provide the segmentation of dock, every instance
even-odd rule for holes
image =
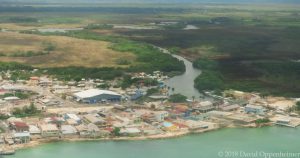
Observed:
[[[273,119],[274,123],[274,124],[282,126],[290,127],[295,128],[300,125],[300,118],[296,117],[282,116],[283,115],[279,116],[278,116]]]
[[[1,149],[0,151],[0,155],[14,155],[15,154],[15,150],[13,149]]]

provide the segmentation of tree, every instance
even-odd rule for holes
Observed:
[[[22,110],[23,109],[18,108],[14,108],[12,114],[16,116],[19,116],[24,114]]]
[[[120,130],[122,130],[118,127],[115,127],[113,130],[113,135],[116,136],[120,136]]]
[[[262,118],[264,119],[258,119],[254,122],[257,124],[261,124],[268,123],[271,121],[267,118]]]
[[[22,108],[14,108],[12,114],[18,117],[22,117],[35,115],[40,113],[40,112],[32,102],[29,106],[25,106],[21,109]]]
[[[187,97],[181,94],[174,94],[169,97],[169,101],[175,103],[181,103],[186,101]]]
[[[195,87],[199,90],[201,91],[206,90],[222,90],[224,85],[224,83],[222,77],[218,72],[208,71],[203,71],[203,73],[195,79]]]
[[[159,89],[157,88],[152,88],[147,90],[147,94],[148,96],[154,94],[154,93],[158,93],[159,91]]]

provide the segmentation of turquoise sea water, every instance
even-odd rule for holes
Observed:
[[[47,144],[37,147],[17,151],[15,155],[6,157],[10,158],[208,158],[231,157],[250,157],[250,155],[246,156],[246,154],[259,154],[251,157],[263,157],[261,153],[267,153],[286,152],[293,153],[300,152],[300,128],[270,127],[263,127],[265,128],[242,129],[226,129],[200,134],[181,137],[177,138],[158,140],[132,141],[111,141],[77,142],[70,142],[72,143],[63,142]]]

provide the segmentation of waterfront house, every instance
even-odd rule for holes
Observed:
[[[37,135],[41,135],[41,131],[37,126],[33,125],[29,125],[29,132],[31,136]]]
[[[204,129],[208,128],[208,124],[206,124],[200,121],[188,120],[185,122],[185,125],[190,129],[188,130],[193,130]]]
[[[75,126],[75,127],[79,135],[79,136],[84,137],[90,136],[89,135],[88,128],[85,124],[81,124],[77,126]]]
[[[215,123],[203,121],[197,121],[191,120],[187,120],[186,122],[185,120],[185,124],[189,129],[190,130],[200,130],[211,129],[216,128],[219,126]]]
[[[170,114],[166,111],[155,111],[154,114],[156,121],[161,122],[165,120],[165,117],[166,119],[169,115]]]
[[[89,123],[87,126],[87,130],[90,136],[93,137],[97,137],[101,136],[100,130],[97,125],[93,124],[94,123]]]
[[[28,143],[30,140],[30,133],[28,132],[16,132],[12,134],[14,135],[13,136],[14,142],[21,143]]]
[[[198,104],[193,106],[193,110],[194,110],[204,113],[215,110],[215,107],[214,107],[212,102],[208,101],[204,101],[199,103]]]
[[[141,134],[141,131],[137,128],[123,128],[120,130],[120,134],[124,136],[137,136]]]
[[[10,125],[11,129],[16,131],[17,132],[26,132],[24,131],[28,132],[29,130],[29,126],[24,122],[17,121],[13,122],[10,122]]]
[[[61,129],[61,133],[65,136],[72,135],[76,135],[77,133],[77,132],[76,128],[71,125],[62,125],[60,131]]]
[[[245,108],[245,112],[247,113],[251,113],[260,115],[264,115],[266,111],[266,109],[261,106],[252,105],[248,104]]]
[[[285,118],[281,117],[283,118],[279,118],[276,120],[276,124],[281,125],[289,125],[289,124],[291,120],[291,119],[287,117]]]
[[[59,130],[56,125],[52,124],[43,124],[39,125],[39,126],[41,130],[41,135],[44,137],[58,137],[60,132],[59,131]]]

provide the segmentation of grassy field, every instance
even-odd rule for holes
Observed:
[[[110,43],[103,41],[98,41],[79,39],[69,37],[53,36],[42,36],[36,35],[15,33],[9,32],[0,32],[0,53],[8,56],[0,56],[0,61],[4,62],[8,62],[15,61],[27,64],[38,67],[62,67],[73,66],[96,67],[106,67],[125,66],[121,65],[118,65],[117,62],[120,59],[128,60],[129,61],[134,62],[136,58],[134,54],[126,52],[120,52],[109,49]],[[11,57],[10,55],[16,52],[36,51],[43,51],[45,43],[50,43],[54,45],[55,49],[48,54],[44,55],[24,57]]]

